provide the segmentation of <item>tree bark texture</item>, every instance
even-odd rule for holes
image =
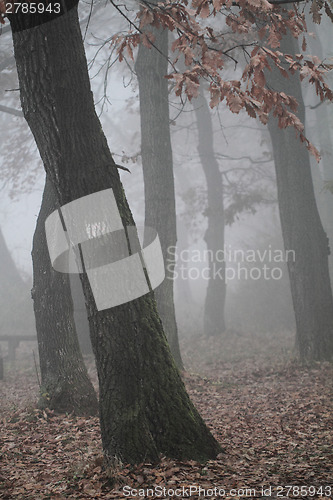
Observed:
[[[45,220],[58,206],[52,183],[46,180],[41,209],[39,215],[35,232],[32,251],[34,280],[32,294],[34,306],[40,361],[41,379],[40,407],[48,407],[60,413],[74,413],[80,415],[96,415],[98,411],[98,404],[97,397],[87,372],[79,346],[74,320],[69,275],[55,271],[52,267],[46,241],[45,226]]]
[[[219,165],[215,155],[213,141],[213,130],[210,110],[202,88],[202,96],[195,101],[194,105],[198,134],[198,152],[206,180],[207,188],[207,207],[205,211],[208,222],[208,226],[204,237],[208,250],[212,256],[209,260],[209,280],[207,286],[204,314],[204,331],[207,336],[218,336],[225,331],[225,317],[224,313],[225,309],[226,292],[225,271],[225,262],[219,262],[216,258],[218,251],[224,250],[224,230],[225,226],[223,193],[224,191],[222,175],[219,169]],[[215,270],[220,270],[221,279]]]
[[[161,453],[167,456],[182,458],[203,459],[214,457],[219,450],[219,446],[208,430],[189,398],[168,346],[152,293],[111,309],[97,310],[86,275],[81,274],[88,313],[92,345],[96,360],[100,390],[100,417],[102,441],[105,454],[111,463],[132,463],[158,459]],[[94,107],[83,43],[77,16],[77,7],[55,20],[32,30],[15,32],[13,38],[20,85],[23,112],[34,135],[47,173],[55,188],[58,201],[61,206],[76,199],[112,187],[124,227],[133,224],[133,219],[116,169]]]
[[[168,65],[168,31],[155,28],[154,33],[155,37],[154,46],[150,49],[140,44],[135,67],[139,85],[141,128],[141,150],[144,181],[145,203],[145,225],[156,229],[160,239],[165,264],[166,276],[163,282],[155,291],[155,295],[158,311],[173,355],[178,368],[183,368],[179,345],[174,303],[174,285],[172,269],[172,254],[168,252],[168,247],[176,247],[177,240],[175,194],[172,151],[170,132],[170,125],[168,95],[168,82],[165,77]]]
[[[293,128],[282,129],[278,127],[277,120],[271,117],[268,126],[272,141],[277,180],[279,207],[285,250],[294,250],[296,258],[287,260],[296,322],[296,345],[302,360],[331,360],[333,353],[333,304],[328,265],[329,245],[318,212],[314,193],[308,149],[299,140]],[[297,115],[304,124],[305,112],[298,74],[290,75],[288,79],[282,76],[277,68],[273,67],[271,72],[267,71],[266,76],[269,85],[276,90],[295,96],[299,104]],[[281,41],[281,52],[295,54],[296,50],[295,41],[289,33]]]

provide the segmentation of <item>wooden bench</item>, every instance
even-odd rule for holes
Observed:
[[[8,360],[11,362],[15,360],[16,352],[16,350],[21,342],[26,341],[37,341],[37,336],[35,335],[0,335],[0,342],[7,342],[8,344]]]

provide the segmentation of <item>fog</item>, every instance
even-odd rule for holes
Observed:
[[[226,313],[227,332],[248,333],[261,331],[266,333],[293,332],[295,327],[291,295],[279,217],[272,150],[268,131],[244,112],[234,115],[223,104],[211,112],[214,137],[214,150],[224,182],[224,202],[226,214],[225,247],[221,249],[220,261],[227,264],[227,290]],[[205,298],[208,280],[207,267],[209,256],[204,239],[207,226],[207,191],[205,178],[197,149],[198,137],[194,109],[196,102],[181,101],[171,92],[169,96],[177,212],[178,247],[169,249],[177,261],[174,269],[175,303],[180,337],[203,334],[203,321]],[[137,225],[144,225],[144,190],[140,150],[140,123],[138,89],[135,75],[126,64],[117,62],[107,69],[114,57],[110,52],[109,44],[103,42],[110,37],[110,26],[123,23],[111,9],[100,7],[93,16],[86,31],[86,22],[82,25],[96,108],[115,160],[129,169],[131,173],[119,172]],[[44,173],[34,140],[23,118],[0,110],[1,183],[0,226],[13,260],[21,276],[26,283],[26,300],[32,308],[29,289],[31,285],[31,246],[44,183]],[[322,153],[323,159],[318,167],[313,160],[314,177],[319,206],[328,235],[332,234],[332,215],[327,208],[328,193],[323,191],[323,181],[333,177],[332,146],[333,116],[331,106],[323,103],[318,110],[325,112],[330,125],[325,136],[326,143],[322,145],[318,124],[321,116],[315,106],[318,100],[313,91],[305,87],[304,91],[307,113],[307,134]],[[10,34],[0,32],[0,105],[16,110],[20,108]],[[323,47],[332,47],[332,36],[326,21],[323,25],[319,36]],[[238,78],[242,69],[230,64],[228,74]],[[85,18],[88,10],[84,5],[81,15]],[[6,289],[10,283],[2,283]]]
[[[225,498],[328,497],[333,492],[329,482],[332,468],[331,437],[333,345],[333,253],[333,91],[333,39],[331,2],[296,3],[281,7],[279,2],[145,2],[73,2],[21,3],[0,0],[0,89],[0,498]],[[306,17],[308,32],[295,39]],[[19,9],[9,15],[8,5]]]

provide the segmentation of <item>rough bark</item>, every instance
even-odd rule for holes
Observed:
[[[96,360],[100,390],[100,417],[102,441],[105,454],[111,462],[123,461],[131,463],[158,459],[160,452],[168,456],[203,460],[215,456],[219,447],[191,402],[172,357],[156,308],[152,292],[129,303],[98,312],[85,274],[81,275],[88,312],[92,344]],[[72,8],[68,13],[51,22],[32,30],[15,32],[13,37],[20,87],[23,112],[33,133],[47,172],[56,190],[58,202],[62,205],[79,198],[112,187],[124,227],[133,224],[133,219],[116,169],[98,118],[95,111],[76,8]],[[10,20],[15,31],[15,18]]]
[[[57,272],[52,268],[46,241],[45,226],[45,220],[58,206],[53,187],[50,181],[46,181],[41,208],[37,222],[32,251],[34,283],[32,293],[33,298],[40,360],[41,379],[40,406],[50,408],[60,413],[74,413],[80,415],[95,415],[98,411],[98,404],[96,394],[87,373],[78,342],[73,315],[73,303],[70,290],[69,275]]]
[[[316,205],[310,166],[309,154],[304,145],[300,142],[292,128],[279,129],[276,119],[271,118],[268,125],[272,141],[277,180],[279,207],[285,250],[295,250],[295,259],[288,259],[288,266],[296,323],[296,345],[302,360],[331,360],[333,353],[333,305],[328,266],[328,259],[329,251],[328,240],[323,228]],[[276,90],[295,96],[299,104],[298,116],[303,123],[305,119],[305,109],[298,75],[289,75],[288,79],[283,78],[278,69],[273,68],[271,72],[266,72],[266,78],[270,86]],[[283,53],[295,54],[296,50],[295,41],[289,33],[282,39],[281,48]]]
[[[225,224],[224,220],[223,181],[218,162],[215,156],[213,141],[213,132],[211,115],[207,101],[204,96],[202,88],[202,96],[195,101],[194,105],[198,134],[198,152],[206,180],[207,188],[207,207],[205,211],[208,222],[208,226],[204,238],[207,248],[211,255],[209,262],[209,280],[207,286],[204,314],[204,331],[207,336],[219,336],[225,329],[225,317],[224,313],[225,309],[226,292],[225,271],[225,262],[221,262],[215,259],[219,251],[224,250],[224,234]]]
[[[159,236],[166,266],[166,276],[164,281],[155,291],[155,295],[158,311],[173,355],[178,367],[183,368],[179,346],[178,335],[174,304],[174,292],[171,256],[168,252],[168,247],[175,247],[177,242],[175,194],[172,151],[170,135],[170,126],[168,96],[168,85],[165,75],[167,74],[168,34],[166,30],[154,29],[155,39],[154,44],[158,50],[140,45],[135,67],[139,85],[141,130],[141,150],[143,170],[145,199],[145,225],[156,229]]]

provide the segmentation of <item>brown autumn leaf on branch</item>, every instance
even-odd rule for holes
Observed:
[[[154,48],[154,40],[150,40],[146,44],[150,28],[164,27],[175,34],[172,49],[174,56],[168,56],[172,70],[166,77],[174,82],[174,91],[178,97],[183,94],[190,100],[196,97],[200,81],[206,81],[211,95],[210,106],[214,107],[225,101],[232,112],[237,113],[244,108],[250,117],[258,117],[262,123],[266,124],[270,113],[277,117],[280,128],[293,127],[301,140],[319,161],[319,153],[304,135],[304,128],[297,117],[297,102],[293,97],[277,92],[267,86],[264,70],[269,71],[275,66],[285,78],[296,73],[314,85],[317,94],[321,100],[333,100],[333,93],[325,81],[325,74],[330,70],[329,65],[302,54],[291,55],[281,53],[280,43],[283,36],[289,31],[294,38],[303,37],[301,46],[306,47],[306,39],[307,27],[302,9],[287,9],[264,0],[197,0],[175,3],[171,0],[153,5],[143,0],[140,10],[137,14],[138,26],[133,23],[130,32],[125,34],[120,33],[113,37],[113,43],[117,46],[119,60],[124,59],[123,52],[133,55],[133,49],[143,42],[148,48]],[[235,85],[226,79],[225,67],[228,61],[236,65],[240,56],[244,56],[246,63],[239,85]],[[232,34],[221,29],[216,19],[219,15],[231,29]],[[313,12],[324,6],[324,0],[316,0],[317,4],[313,8]],[[181,69],[176,65],[180,59],[184,61],[185,69]]]

